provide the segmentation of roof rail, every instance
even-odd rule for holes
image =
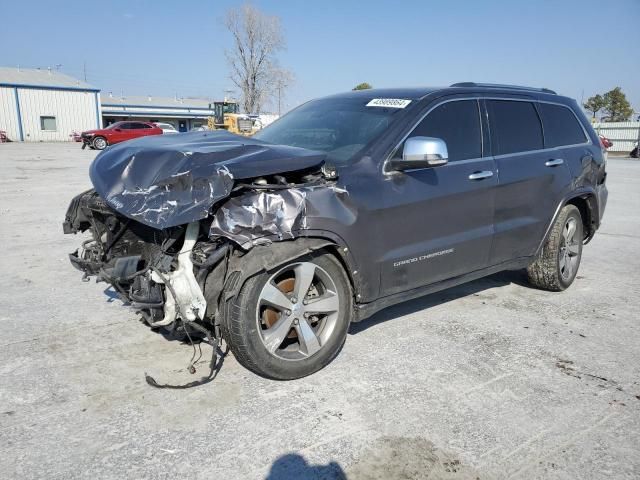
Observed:
[[[449,85],[452,87],[475,87],[496,88],[531,91],[537,91],[552,94],[557,94],[557,92],[547,88],[537,88],[524,86],[514,85],[508,85],[487,83],[465,82],[460,82]]]

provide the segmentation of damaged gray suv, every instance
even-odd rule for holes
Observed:
[[[64,233],[90,232],[80,249],[69,256],[75,267],[108,283],[154,328],[217,342],[224,339],[242,366],[273,379],[292,379],[309,375],[327,365],[343,347],[350,323],[361,321],[384,307],[507,269],[526,269],[532,285],[554,291],[566,290],[576,278],[583,248],[599,227],[607,199],[605,157],[597,136],[575,101],[546,89],[467,83],[440,88],[370,90],[341,94],[307,102],[249,139],[221,131],[144,138],[109,147],[95,158],[89,171],[94,188],[72,199],[64,224]]]

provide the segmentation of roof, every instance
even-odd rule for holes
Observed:
[[[537,97],[553,96],[556,101],[563,97],[548,89],[513,85],[492,84],[468,82],[463,82],[444,87],[390,88],[370,89],[346,92],[330,96],[333,98],[348,98],[363,97],[367,99],[381,98],[386,99],[396,99],[419,100],[432,93],[441,91],[449,93],[490,92],[516,94],[524,94]]]
[[[442,89],[442,87],[418,87],[416,88],[379,88],[351,91],[337,94],[332,97],[357,97],[359,96],[369,98],[398,98],[412,100],[420,99],[432,92],[437,91]]]
[[[212,100],[204,98],[182,98],[170,97],[148,96],[119,96],[110,94],[106,95],[101,95],[101,104],[111,106],[146,107],[169,107],[183,109],[193,108],[208,109]]]
[[[99,89],[87,83],[55,70],[47,69],[32,69],[5,67],[0,67],[0,85],[10,86],[33,87],[37,87],[72,90],[99,91]]]

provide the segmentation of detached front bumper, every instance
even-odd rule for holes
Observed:
[[[82,149],[83,149],[87,146],[91,146],[93,141],[94,137],[95,136],[91,135],[82,134],[79,141],[82,142]]]

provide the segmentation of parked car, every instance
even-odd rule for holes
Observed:
[[[613,146],[614,144],[611,140],[606,137],[602,135],[598,135],[598,136],[603,147],[603,148],[607,149]]]
[[[223,337],[241,364],[264,377],[290,380],[314,373],[334,359],[344,344],[350,323],[361,321],[382,308],[504,270],[525,269],[532,286],[556,292],[568,288],[576,279],[583,247],[598,230],[608,198],[604,154],[597,135],[575,101],[546,89],[466,83],[444,88],[360,90],[307,102],[248,139],[223,131],[195,133],[177,140],[169,136],[139,139],[98,154],[89,171],[94,189],[73,198],[64,221],[64,233],[91,231],[92,240],[70,255],[71,263],[86,274],[107,281],[155,328],[202,336],[214,345]]]
[[[149,122],[127,121],[113,123],[113,124],[103,129],[91,130],[80,133],[83,144],[82,149],[88,146],[93,149],[102,150],[111,145],[136,138],[154,135],[159,135],[164,132],[154,124]]]
[[[174,125],[167,123],[154,122],[156,126],[162,129],[164,135],[165,134],[174,134],[179,133],[177,129],[176,129]]]
[[[204,125],[202,125],[198,126],[192,127],[190,131],[192,132],[199,131],[209,131],[209,130],[208,126]]]

